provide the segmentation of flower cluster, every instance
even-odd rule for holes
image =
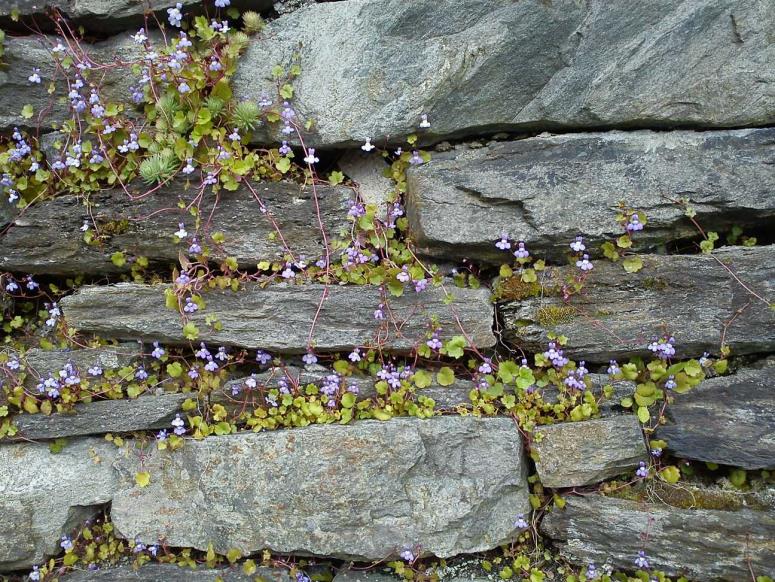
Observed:
[[[660,338],[653,338],[653,341],[648,345],[648,349],[656,356],[660,359],[665,360],[670,360],[675,354],[675,346],[674,348],[675,340],[673,336],[664,336]]]

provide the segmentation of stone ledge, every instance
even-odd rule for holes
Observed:
[[[151,473],[151,485],[139,490],[134,484],[134,474],[140,468],[134,454],[116,461],[122,480],[113,496],[111,516],[118,533],[150,544],[163,536],[170,545],[206,549],[211,541],[217,553],[236,548],[246,555],[268,547],[271,551],[370,561],[397,555],[405,545],[422,547],[423,552],[441,557],[488,550],[515,538],[514,515],[529,512],[527,477],[520,436],[511,419],[478,419],[471,417],[439,417],[431,419],[395,418],[387,422],[363,421],[347,426],[327,425],[261,433],[247,433],[187,442],[184,448],[171,454],[153,451],[147,455],[143,468]]]
[[[496,342],[492,329],[493,310],[487,289],[464,289],[451,286],[447,290],[456,300],[448,305],[444,304],[444,290],[434,287],[422,293],[409,293],[385,302],[376,286],[329,286],[311,339],[316,350],[323,352],[350,350],[354,347],[380,344],[389,351],[408,351],[425,337],[431,316],[437,316],[443,331],[440,335],[442,341],[461,333],[454,315],[478,348],[492,347]],[[202,294],[208,306],[190,318],[200,329],[199,341],[248,348],[260,348],[279,353],[303,353],[306,349],[309,331],[325,289],[323,285],[273,285],[262,289],[259,285],[249,285],[240,291],[209,291]],[[165,307],[164,285],[150,286],[134,284],[86,287],[60,301],[64,317],[68,324],[82,332],[92,332],[110,337],[182,344],[188,343],[182,332],[183,324],[179,314]],[[382,324],[374,319],[373,313],[380,303],[386,303],[386,320]],[[221,331],[212,330],[205,322],[206,315],[215,316],[224,325]],[[395,326],[389,321],[391,317],[403,325]]]
[[[565,510],[554,510],[545,516],[541,526],[542,533],[556,540],[563,555],[579,565],[611,563],[615,567],[631,571],[635,569],[634,561],[641,549],[646,552],[652,569],[664,571],[669,577],[684,574],[693,579],[708,581],[736,581],[750,579],[751,569],[758,574],[766,574],[775,570],[775,514],[771,511],[756,511],[745,509],[737,511],[697,510],[681,509],[662,504],[654,504],[591,495],[584,497],[567,497]]]
[[[605,260],[596,261],[581,294],[572,297],[568,304],[548,290],[543,297],[530,297],[517,301],[503,301],[497,307],[504,326],[504,339],[530,352],[544,351],[549,331],[569,337],[565,352],[571,358],[599,362],[636,356],[650,356],[647,346],[653,338],[667,332],[676,338],[676,359],[701,356],[705,352],[718,354],[723,334],[726,343],[736,355],[764,353],[775,350],[775,311],[749,295],[719,261],[726,263],[739,278],[764,298],[775,296],[772,273],[775,268],[775,246],[755,247],[723,247],[711,255],[642,255],[643,267],[638,273],[626,274],[621,265]],[[571,308],[570,315],[552,327],[541,325],[541,310],[553,307]],[[561,281],[571,268],[548,269],[545,279]]]
[[[14,221],[13,225],[0,240],[0,268],[17,272],[53,275],[103,275],[130,271],[132,257],[144,256],[153,264],[178,264],[180,252],[186,252],[191,241],[175,242],[173,235],[182,221],[190,234],[195,232],[194,218],[177,207],[179,200],[195,196],[179,180],[136,202],[131,201],[123,189],[91,194],[91,215],[97,224],[96,234],[107,233],[107,240],[100,245],[86,245],[81,228],[85,221],[95,230],[88,209],[74,196],[62,196],[32,206]],[[213,262],[234,256],[241,268],[255,268],[259,260],[281,260],[287,251],[281,240],[272,240],[268,237],[277,231],[269,218],[246,186],[232,192],[220,191],[209,229],[210,234],[220,231],[225,235],[225,242],[218,247],[210,240],[199,240],[201,246],[210,248]],[[303,254],[308,261],[324,255],[324,248],[311,188],[287,183],[256,183],[253,187],[276,222],[289,249],[296,259]],[[348,201],[354,196],[351,189],[343,187],[318,186],[317,190],[323,224],[329,237],[335,237],[348,228]],[[114,252],[123,252],[128,260],[121,268],[111,261]],[[146,189],[137,184],[128,188],[132,195],[141,195]],[[214,203],[203,202],[202,213],[208,215]]]
[[[525,243],[533,257],[565,262],[570,243],[578,233],[584,236],[588,248],[596,251],[603,242],[620,237],[624,229],[615,221],[619,202],[646,214],[648,222],[644,230],[634,233],[632,250],[640,252],[663,246],[666,242],[698,236],[697,231],[680,206],[670,201],[688,197],[703,229],[727,231],[733,223],[743,228],[764,227],[775,218],[775,175],[771,170],[771,160],[775,153],[775,128],[748,130],[658,133],[649,131],[590,133],[542,136],[511,142],[498,142],[481,149],[464,149],[437,155],[427,164],[409,170],[407,178],[407,211],[411,237],[422,254],[443,260],[459,261],[464,258],[498,264],[514,262],[511,253],[494,247],[503,232]]]

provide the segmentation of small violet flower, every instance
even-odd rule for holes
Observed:
[[[366,152],[369,152],[376,148],[373,144],[371,144],[370,138],[366,138],[366,139],[365,143],[361,146],[361,149]]]

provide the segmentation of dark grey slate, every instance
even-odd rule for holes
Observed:
[[[658,132],[644,131],[546,135],[515,141],[493,143],[484,148],[470,149],[463,147],[446,154],[434,155],[431,162],[408,171],[407,213],[411,236],[423,254],[442,259],[459,261],[463,258],[499,264],[514,261],[509,252],[494,247],[503,232],[524,242],[534,257],[563,261],[576,234],[584,235],[588,247],[597,250],[603,242],[617,238],[624,232],[616,218],[619,202],[647,215],[647,227],[633,235],[633,251],[646,251],[661,247],[667,242],[698,236],[682,205],[670,203],[686,197],[697,214],[696,220],[707,231],[728,231],[733,223],[743,228],[764,227],[775,218],[775,174],[770,166],[775,152],[775,128],[697,132],[686,131]]]
[[[259,285],[249,284],[238,292],[216,290],[203,293],[207,306],[189,318],[198,326],[201,341],[250,348],[262,348],[273,352],[303,353],[306,349],[310,327],[324,293],[328,296],[322,305],[312,339],[316,349],[322,351],[339,351],[374,343],[382,323],[374,319],[373,312],[384,299],[376,286],[332,286],[325,289],[323,285],[272,285],[263,289]],[[110,286],[88,286],[61,300],[60,304],[67,324],[83,332],[92,332],[115,338],[158,340],[168,343],[186,343],[181,318],[165,307],[164,285],[119,284]],[[407,351],[425,336],[430,318],[436,316],[442,329],[441,340],[461,333],[455,315],[474,344],[480,347],[491,347],[496,342],[492,332],[492,307],[487,289],[448,288],[455,301],[444,305],[444,291],[440,288],[430,288],[424,293],[408,293],[388,301],[393,317],[404,326],[385,325],[380,341],[386,350]],[[217,332],[204,322],[207,315],[216,316],[224,328]]]
[[[565,557],[579,565],[609,563],[616,568],[632,571],[636,569],[634,562],[640,550],[645,551],[652,569],[664,571],[669,577],[684,574],[690,579],[712,582],[748,580],[752,569],[758,576],[775,570],[775,512],[744,509],[733,511],[679,509],[667,505],[608,498],[598,495],[582,496],[567,497],[566,510],[554,510],[545,516],[541,527],[542,533],[554,539]]]
[[[759,369],[741,369],[732,375],[708,379],[685,394],[676,394],[673,401],[666,409],[668,424],[658,426],[657,437],[667,441],[669,450],[677,457],[739,467],[750,470],[759,469],[775,469],[775,365]]]
[[[16,219],[12,226],[0,240],[0,268],[24,272],[66,275],[128,272],[135,256],[144,256],[155,264],[177,264],[180,251],[186,253],[195,232],[194,217],[176,206],[180,200],[191,201],[196,195],[193,187],[186,189],[182,182],[175,182],[134,203],[123,190],[113,190],[91,195],[91,213],[75,196],[62,196],[33,206]],[[234,256],[241,268],[255,268],[259,261],[281,259],[287,254],[298,260],[302,255],[313,261],[324,254],[323,238],[319,226],[312,189],[288,183],[257,183],[253,185],[266,212],[245,186],[233,192],[222,191],[216,200],[210,197],[200,206],[203,216],[213,215],[208,234],[221,231],[226,239],[219,247],[210,238],[198,242],[211,250],[212,261]],[[317,186],[317,191],[323,224],[330,239],[339,236],[350,224],[347,220],[348,201],[352,196],[352,190],[342,187]],[[86,219],[97,234],[114,232],[99,246],[86,245],[80,229]],[[110,260],[114,252],[123,252],[128,262],[119,268]],[[181,221],[190,235],[184,242],[174,242]],[[128,189],[132,195],[140,195],[148,190],[137,182]],[[269,239],[276,231],[272,218],[280,230],[283,238]]]
[[[573,296],[567,305],[575,310],[572,316],[552,327],[545,327],[540,322],[541,309],[566,305],[558,294],[558,286],[571,271],[570,267],[549,270],[545,277],[547,283],[544,296],[500,303],[498,310],[503,322],[505,340],[531,352],[546,350],[548,331],[569,337],[566,353],[572,357],[594,362],[606,362],[612,358],[620,359],[637,355],[652,356],[647,347],[654,337],[669,333],[676,338],[676,359],[701,356],[705,351],[718,355],[722,338],[736,355],[771,352],[775,347],[775,312],[767,304],[755,298],[732,277],[726,265],[741,282],[767,301],[771,301],[774,292],[772,273],[775,268],[775,246],[725,247],[709,255],[642,255],[643,267],[638,273],[626,274],[621,265],[605,260],[596,261],[581,294]]]

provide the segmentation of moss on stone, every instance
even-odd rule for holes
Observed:
[[[543,328],[552,328],[558,325],[563,324],[570,323],[576,315],[576,310],[573,306],[567,305],[553,305],[540,307],[536,311],[536,320]]]

